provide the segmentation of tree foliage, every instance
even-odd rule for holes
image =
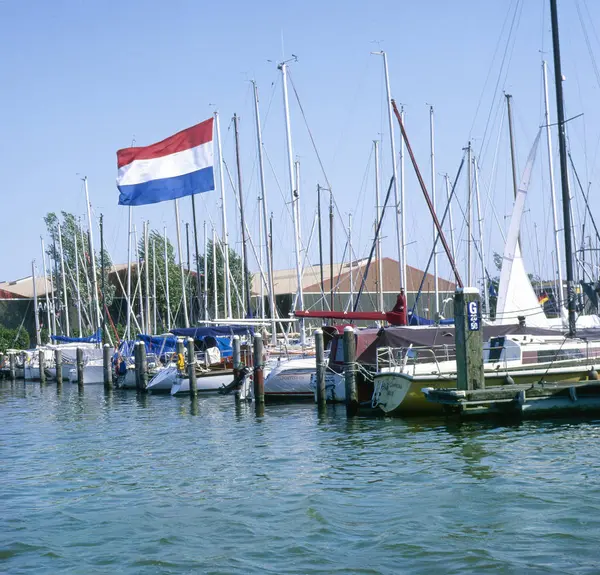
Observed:
[[[96,329],[96,316],[91,295],[93,271],[91,253],[89,246],[89,235],[84,231],[79,220],[73,214],[62,211],[59,216],[53,212],[48,213],[44,219],[51,242],[47,247],[47,254],[51,259],[51,269],[47,271],[54,278],[56,313],[59,320],[64,316],[64,301],[61,262],[60,258],[59,225],[61,232],[65,273],[65,282],[70,311],[72,306],[76,314],[71,313],[70,321],[71,327],[77,325],[77,268],[79,273],[79,293],[81,304],[82,321],[84,334],[92,334]],[[108,276],[112,263],[108,252],[104,250],[104,270],[106,306],[111,305],[115,292],[115,287],[109,283]],[[95,251],[98,297],[101,305],[101,288],[102,284],[101,251]],[[77,260],[75,255],[77,245]]]
[[[30,344],[30,340],[28,332],[22,328],[14,329],[10,329],[0,325],[0,353],[5,353],[9,349],[28,349]]]

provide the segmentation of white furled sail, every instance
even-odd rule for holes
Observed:
[[[545,328],[551,328],[551,323],[546,316],[542,306],[539,302],[526,272],[519,244],[520,226],[526,198],[541,133],[540,129],[530,151],[514,204],[503,256],[496,311],[496,324],[511,324],[518,323],[520,317],[524,317],[527,326]]]

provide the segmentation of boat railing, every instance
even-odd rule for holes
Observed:
[[[438,369],[440,361],[454,361],[456,358],[454,346],[445,345],[431,346],[415,346],[411,345],[407,347],[383,347],[377,348],[376,359],[376,371],[379,372],[383,369],[388,369],[400,367],[404,370],[409,365],[413,366],[413,370],[416,365],[422,363],[435,363]]]

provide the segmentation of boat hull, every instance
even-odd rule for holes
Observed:
[[[415,377],[401,373],[389,372],[391,373],[380,373],[375,376],[375,391],[373,397],[373,407],[378,407],[388,415],[412,416],[443,414],[443,406],[427,401],[421,389],[426,388],[442,389],[447,388],[457,388],[456,377],[419,376]],[[588,372],[593,369],[593,365],[581,365],[556,368],[540,368],[530,371],[522,369],[491,373],[485,372],[485,387],[500,386],[506,384],[508,374],[516,384],[536,383],[541,380],[549,382],[559,381],[566,382],[577,382],[587,378]]]
[[[216,392],[222,387],[232,382],[233,378],[233,370],[225,370],[227,371],[204,374],[197,376],[197,388],[198,392],[205,393]],[[186,377],[177,376],[176,380],[173,384],[170,391],[171,395],[180,395],[189,394],[190,390],[189,385],[189,379]]]
[[[311,385],[311,376],[315,374],[316,367],[314,358],[302,358],[288,361],[274,367],[265,379],[264,386],[265,401],[310,401],[314,399],[314,389]]]

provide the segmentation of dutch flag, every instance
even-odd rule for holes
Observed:
[[[157,143],[144,147],[134,147],[122,149],[117,152],[118,175],[117,186],[120,192],[119,205],[136,206],[155,203],[214,190],[213,155],[213,117],[199,124],[184,130]]]

